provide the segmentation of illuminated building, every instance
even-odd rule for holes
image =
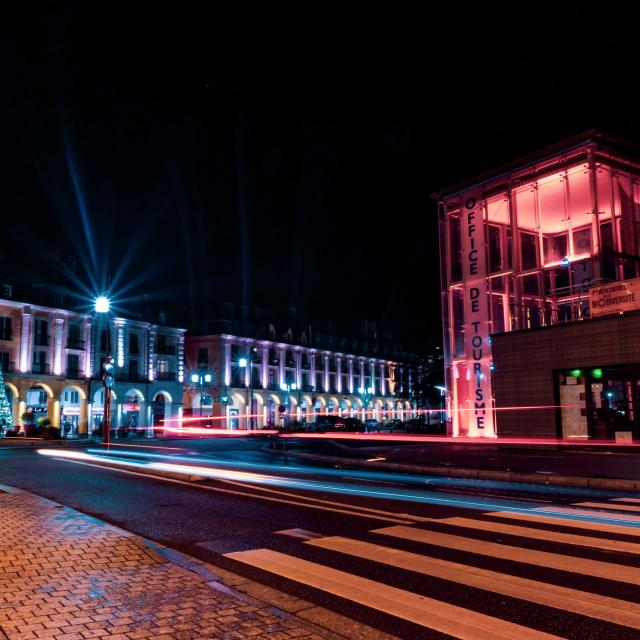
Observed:
[[[439,209],[443,330],[449,431],[452,435],[473,437],[577,435],[566,426],[576,419],[570,411],[587,414],[594,409],[601,381],[581,375],[571,376],[571,370],[607,371],[621,359],[640,363],[640,349],[622,354],[605,346],[616,338],[615,321],[589,320],[589,290],[603,283],[639,277],[640,181],[640,150],[621,140],[590,131],[435,194]],[[578,431],[582,437],[595,437],[597,429],[590,417]],[[573,395],[562,388],[579,380],[584,388]],[[589,340],[600,342],[600,352],[588,348]],[[566,323],[583,323],[582,328],[554,327]],[[549,407],[545,409],[517,410],[522,406]],[[632,393],[637,396],[635,377]]]
[[[116,375],[114,394],[112,429],[133,424],[152,436],[151,426],[165,417],[180,418],[182,411],[182,383],[184,372],[184,330],[125,318],[109,317],[110,331],[106,331],[106,319],[96,315],[14,301],[11,288],[5,284],[0,302],[0,359],[16,425],[23,425],[45,417],[55,426],[61,428],[62,437],[83,437],[99,425],[103,414],[103,390],[101,378],[107,335],[111,338],[111,353],[115,355]]]
[[[282,424],[283,420],[297,420],[301,422],[313,422],[321,415],[336,415],[383,421],[394,418],[405,420],[417,415],[416,403],[412,394],[417,368],[390,359],[350,353],[321,347],[316,337],[313,347],[307,345],[308,338],[305,334],[296,342],[290,330],[282,340],[249,337],[227,333],[186,337],[185,415],[212,417],[211,426],[234,429],[259,428]],[[189,371],[211,372],[210,385],[189,384]]]

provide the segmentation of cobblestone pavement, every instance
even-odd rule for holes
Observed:
[[[322,632],[279,610],[227,590],[211,579],[211,575],[199,575],[165,559],[138,537],[65,507],[22,491],[7,493],[0,490],[0,638],[12,640],[36,640],[40,638],[79,640],[104,637],[113,640],[135,640],[149,638],[160,640],[183,640],[201,638],[243,639],[248,638],[323,640],[337,637],[327,632]]]

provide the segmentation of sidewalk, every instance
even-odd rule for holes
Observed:
[[[20,490],[0,486],[0,639],[35,640],[42,638],[73,640],[107,637],[113,640],[135,640],[149,638],[160,640],[182,640],[203,638],[291,640],[336,640],[339,636],[320,629],[280,610],[229,589],[203,564],[190,559],[189,569],[166,558],[187,557],[51,501]]]

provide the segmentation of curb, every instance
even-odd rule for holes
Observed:
[[[244,602],[258,606],[264,606],[273,614],[283,618],[295,618],[315,633],[329,640],[402,640],[396,636],[391,635],[360,622],[250,579],[156,542],[95,517],[29,491],[0,483],[0,492],[31,495],[42,503],[58,507],[66,511],[75,513],[116,533],[131,540],[160,562],[172,563],[201,577],[208,587]],[[154,473],[151,475],[184,476],[167,472]]]
[[[560,476],[549,474],[542,475],[537,473],[463,468],[458,468],[384,462],[368,462],[364,460],[306,453],[275,450],[263,446],[262,451],[274,455],[284,455],[314,462],[355,466],[381,470],[434,475],[447,477],[464,478],[533,484],[540,484],[551,486],[603,489],[634,492],[640,492],[640,480],[619,479],[611,478],[599,478],[580,476]]]

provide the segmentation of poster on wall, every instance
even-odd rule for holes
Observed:
[[[479,192],[473,195],[468,195],[463,204],[461,226],[462,231],[464,291],[464,332],[466,371],[458,398],[458,422],[460,435],[466,434],[472,437],[495,437],[492,407],[492,397],[490,368],[491,358],[489,338],[490,326],[489,319],[488,298],[486,288],[486,256],[482,201]]]
[[[627,280],[614,282],[589,289],[589,301],[591,317],[596,317],[609,314],[621,313],[640,309],[640,278],[636,278]]]

